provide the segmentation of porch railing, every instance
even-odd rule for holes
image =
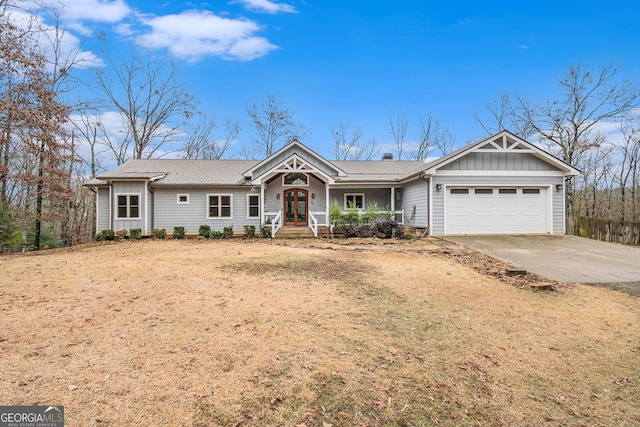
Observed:
[[[384,210],[371,212],[363,210],[358,210],[359,217],[361,217],[365,214],[371,213],[380,217],[380,218],[389,217],[401,225],[404,225],[404,210],[386,211]],[[350,211],[343,211],[343,214],[348,214]]]
[[[282,210],[277,212],[264,212],[265,223],[264,225],[271,228],[271,237],[274,238],[277,232],[282,226]]]
[[[314,212],[309,211],[309,219],[310,219],[309,223],[309,227],[312,231],[315,237],[319,236],[318,235],[318,223],[317,219],[313,213]]]

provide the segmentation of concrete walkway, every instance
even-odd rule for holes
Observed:
[[[629,284],[640,288],[640,248],[610,243],[573,236],[557,235],[536,235],[502,236],[446,236],[443,240],[467,246],[472,249],[483,253],[546,278],[569,283],[602,284]]]

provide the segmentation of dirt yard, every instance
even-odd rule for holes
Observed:
[[[0,405],[65,405],[66,426],[458,426],[617,426],[640,425],[640,299],[608,289],[575,285],[560,288],[561,292],[537,291],[500,280],[499,268],[470,261],[469,255],[445,252],[431,239],[396,242],[359,240],[253,241],[150,240],[91,245],[39,254],[0,257]]]

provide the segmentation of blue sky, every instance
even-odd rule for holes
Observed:
[[[114,49],[129,52],[134,42],[153,49],[167,49],[181,65],[183,79],[200,101],[200,110],[215,115],[221,123],[227,117],[239,120],[242,130],[231,154],[236,155],[241,144],[250,143],[254,135],[244,108],[272,93],[294,112],[294,119],[310,130],[303,143],[331,159],[334,145],[330,130],[343,120],[352,129],[361,127],[367,138],[374,137],[382,151],[390,151],[389,115],[401,108],[409,120],[407,139],[417,138],[420,120],[431,114],[454,132],[458,146],[487,136],[474,117],[474,113],[484,114],[484,106],[508,91],[541,100],[556,96],[556,80],[571,64],[600,65],[613,62],[622,66],[621,75],[637,79],[640,74],[640,32],[637,25],[640,3],[636,0],[610,2],[545,0],[534,2],[494,1],[429,2],[425,1],[244,0],[197,2],[142,0],[65,0],[64,18],[68,28],[86,39],[83,49],[96,52],[92,39],[101,31],[106,32]]]

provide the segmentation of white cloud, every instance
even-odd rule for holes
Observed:
[[[527,45],[523,44],[520,46],[521,49],[526,50],[529,48]]]
[[[143,23],[152,28],[151,32],[136,38],[139,43],[150,48],[167,48],[174,56],[194,61],[204,56],[219,56],[224,58],[245,61],[261,57],[278,48],[266,39],[253,35],[262,28],[253,21],[224,18],[207,11],[184,11],[183,13],[143,19]]]
[[[275,3],[269,0],[238,0],[237,3],[243,4],[246,8],[251,10],[255,10],[268,13],[277,13],[281,12],[290,13],[297,13],[296,9],[292,6],[288,4],[280,3]]]
[[[65,0],[62,10],[62,17],[66,20],[77,21],[88,20],[100,22],[119,22],[129,15],[132,11],[125,1],[121,0]],[[55,1],[51,3],[55,6],[59,2]]]

